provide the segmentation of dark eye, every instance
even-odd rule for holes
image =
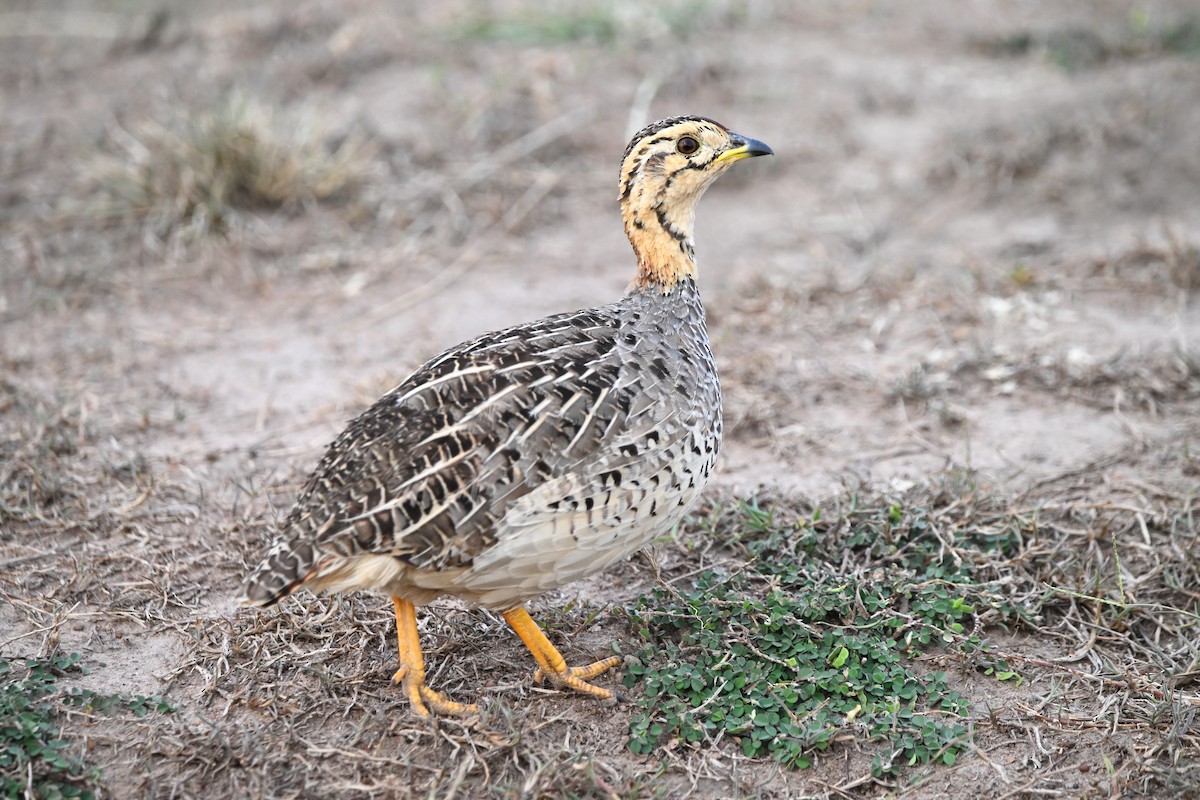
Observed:
[[[693,136],[683,136],[677,141],[676,148],[679,153],[686,156],[689,156],[697,152],[700,148],[699,142]]]

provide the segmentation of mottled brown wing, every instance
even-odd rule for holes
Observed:
[[[617,322],[606,307],[548,318],[538,323],[482,337],[436,357],[353,421],[328,449],[285,522],[285,536],[247,582],[247,601],[260,604],[273,602],[313,574],[324,557],[387,553],[425,570],[465,566],[495,541],[496,524],[511,504],[543,483],[571,472],[581,462],[595,458],[598,449],[623,425],[639,386],[623,385],[621,348],[616,341]]]

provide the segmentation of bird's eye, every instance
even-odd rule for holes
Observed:
[[[681,155],[689,156],[697,152],[700,148],[699,142],[693,136],[683,136],[677,142],[676,149]]]

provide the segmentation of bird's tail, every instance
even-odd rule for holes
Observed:
[[[316,554],[312,546],[295,540],[277,543],[245,582],[239,602],[243,606],[269,607],[296,590],[314,573]]]

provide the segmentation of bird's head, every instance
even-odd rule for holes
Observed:
[[[684,116],[662,120],[648,126],[632,138],[623,158],[619,185],[621,209],[626,231],[638,257],[639,272],[636,284],[642,286],[656,285],[666,291],[680,279],[694,274],[693,232],[696,203],[712,181],[736,161],[755,156],[773,154],[771,148],[761,142],[732,132],[719,123],[702,117]]]

